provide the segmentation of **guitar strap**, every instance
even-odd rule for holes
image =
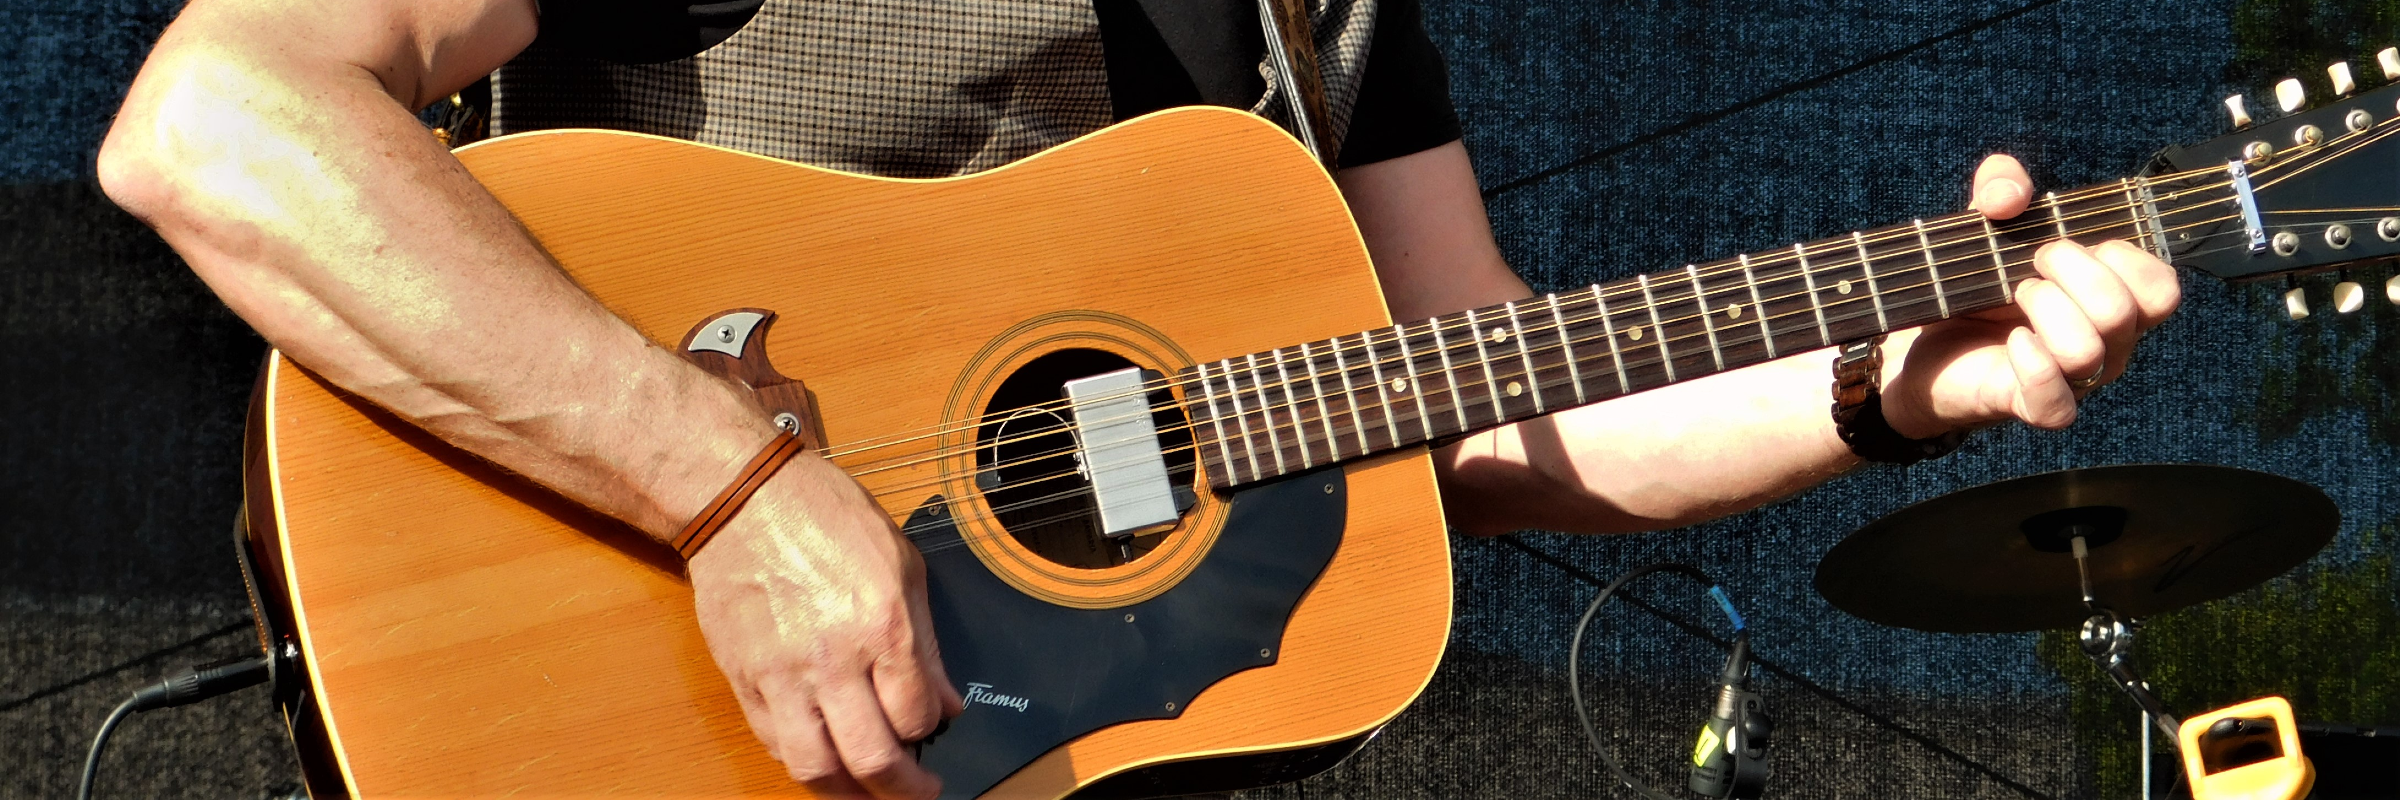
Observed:
[[[1265,104],[1280,100],[1286,127],[1330,170],[1336,165],[1343,132],[1333,125],[1326,98],[1324,77],[1318,60],[1313,27],[1305,0],[1258,0],[1270,76]]]

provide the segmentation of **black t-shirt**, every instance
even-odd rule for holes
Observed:
[[[1102,38],[1114,117],[1121,120],[1168,107],[1203,104],[1248,108],[1264,93],[1264,82],[1257,69],[1265,48],[1254,0],[1093,0]],[[1448,93],[1446,66],[1424,30],[1417,0],[1381,0],[1373,38],[1339,163],[1354,166],[1419,152],[1460,138],[1460,127]],[[540,36],[548,43],[588,56],[621,63],[656,63],[688,57],[725,40],[751,19],[765,0],[568,0],[543,4]]]

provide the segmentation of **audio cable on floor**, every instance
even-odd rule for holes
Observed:
[[[267,656],[259,656],[234,658],[195,667],[188,667],[158,683],[138,690],[115,708],[99,728],[87,757],[77,791],[77,800],[90,800],[99,762],[108,740],[123,719],[133,713],[190,704],[267,682],[271,676],[271,662]]]

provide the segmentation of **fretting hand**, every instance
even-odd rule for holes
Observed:
[[[2122,375],[2139,336],[2166,319],[2180,303],[2180,285],[2174,269],[2140,247],[2121,241],[2106,241],[2090,248],[2063,240],[2040,247],[2033,261],[2040,277],[2023,279],[2014,286],[2014,305],[1925,327],[1912,336],[1897,333],[1888,347],[1883,403],[1885,416],[1899,433],[1917,438],[2013,418],[2039,428],[2060,429],[2075,421],[2079,398]],[[1995,220],[2010,219],[2025,211],[2033,195],[2031,178],[2013,157],[1994,154],[1975,171],[1971,208]]]

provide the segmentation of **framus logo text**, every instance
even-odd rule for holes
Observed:
[[[981,704],[1013,709],[1021,713],[1028,709],[1030,702],[1028,698],[1003,694],[991,691],[991,684],[970,683],[964,698],[967,705]]]

